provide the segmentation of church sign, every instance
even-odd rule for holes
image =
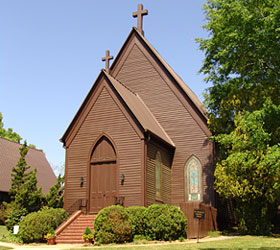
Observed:
[[[205,217],[205,210],[201,209],[194,209],[194,218],[197,219],[204,219]]]

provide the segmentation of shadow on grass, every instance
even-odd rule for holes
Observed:
[[[244,250],[244,248],[199,248],[202,250]],[[277,247],[262,247],[258,248],[246,248],[246,250],[279,250],[279,248]]]

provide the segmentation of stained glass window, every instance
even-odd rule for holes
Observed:
[[[202,199],[202,194],[201,175],[201,165],[199,161],[196,157],[192,156],[188,161],[186,164],[184,173],[185,177],[185,189],[186,201],[201,201]]]
[[[161,157],[160,152],[157,152],[156,157],[156,172],[155,170],[156,177],[155,175],[156,179],[156,199],[160,199],[162,198],[161,195]]]

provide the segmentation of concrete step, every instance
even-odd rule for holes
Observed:
[[[80,213],[78,216],[74,217],[76,219],[72,220],[72,223],[69,223],[67,227],[62,230],[57,236],[56,242],[59,244],[68,243],[66,244],[77,243],[84,243],[84,241],[82,237],[84,231],[87,226],[93,231],[93,225],[96,215],[85,215]]]
[[[84,240],[80,239],[81,240],[68,239],[58,240],[57,238],[56,243],[59,244],[83,244],[84,242]]]

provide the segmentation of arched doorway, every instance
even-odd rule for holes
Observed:
[[[116,167],[117,159],[115,150],[112,144],[108,138],[103,135],[98,141],[94,147],[91,155],[90,162],[90,170],[89,205],[89,213],[97,213],[101,209],[107,206],[113,205],[115,202],[115,198],[117,195],[116,185],[117,183],[117,174]]]

